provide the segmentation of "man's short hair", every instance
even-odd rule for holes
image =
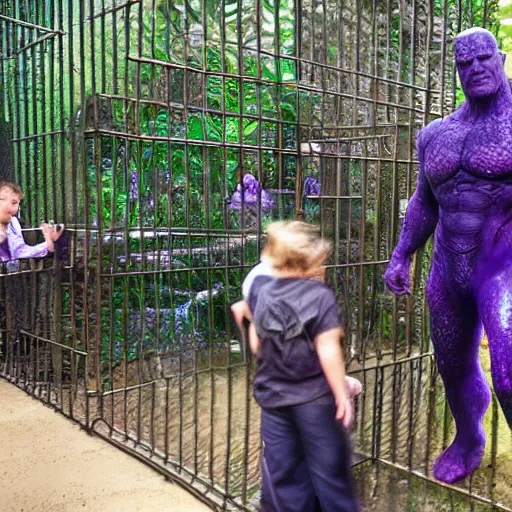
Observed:
[[[20,196],[20,199],[23,199],[24,195],[22,190],[20,186],[12,182],[4,181],[0,181],[0,190],[7,188],[9,189]]]

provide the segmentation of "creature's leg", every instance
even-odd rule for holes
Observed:
[[[441,274],[434,263],[427,285],[427,297],[431,318],[431,335],[435,350],[437,365],[445,386],[447,398],[456,424],[457,431],[454,441],[437,459],[433,468],[434,477],[442,481],[452,483],[469,476],[480,464],[483,456],[485,444],[485,435],[482,424],[483,417],[490,401],[490,390],[479,361],[479,343],[481,336],[481,328],[476,306],[472,300],[450,291],[446,287]]]
[[[509,426],[512,430],[512,266],[498,272],[484,283],[478,293],[478,303],[479,313],[489,340],[489,347],[491,358],[491,369],[494,389]]]

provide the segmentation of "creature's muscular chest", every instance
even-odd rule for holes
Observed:
[[[499,123],[491,120],[475,124],[454,123],[436,133],[425,147],[424,158],[424,167],[427,178],[434,189],[454,176],[462,170],[478,178],[494,180],[512,177],[512,117],[511,120]]]

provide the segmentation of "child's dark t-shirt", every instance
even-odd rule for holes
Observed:
[[[293,278],[277,279],[267,276],[258,276],[254,281],[249,292],[248,303],[253,316],[256,331],[261,341],[261,348],[254,383],[254,396],[260,407],[273,408],[304,404],[331,393],[330,388],[322,370],[314,343],[316,336],[331,329],[341,327],[342,319],[334,292],[321,281],[316,279]]]

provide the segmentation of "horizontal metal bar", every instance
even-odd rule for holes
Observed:
[[[361,140],[367,140],[365,139],[372,140],[382,138],[389,138],[395,136],[392,134],[376,134],[374,135],[356,136],[335,138],[325,139],[316,139],[308,140],[307,142],[303,142],[303,144],[312,143],[320,143],[318,144],[327,143],[332,143],[347,142]]]
[[[50,29],[50,28],[35,24],[14,18],[9,17],[4,15],[0,15],[0,19],[2,19],[11,23],[29,28],[36,29],[40,31],[47,32],[54,34],[67,34],[62,30],[56,29]]]
[[[426,110],[405,105],[379,100],[374,97],[357,96],[353,94],[336,91],[332,91],[295,82],[274,81],[250,75],[242,75],[234,73],[223,72],[216,70],[208,70],[189,66],[182,64],[168,62],[142,57],[128,56],[127,59],[135,63],[149,64],[173,69],[186,70],[190,73],[196,73],[209,76],[229,78],[273,86],[284,86],[293,87],[297,90],[302,91],[306,91],[320,94],[324,96],[342,97],[354,101],[359,101],[373,104],[377,104],[382,106],[392,108],[424,114]]]
[[[325,69],[333,71],[367,78],[397,86],[426,92],[428,91],[432,94],[440,94],[440,91],[405,82],[394,80],[393,79],[371,74],[356,70],[339,67],[320,62],[289,55],[272,52],[267,50],[251,48],[246,45],[241,47],[254,53],[255,54],[261,54],[279,59],[288,60],[298,63],[302,63],[312,65],[321,69]],[[237,42],[227,40],[226,43],[239,46]]]
[[[122,4],[118,5],[118,6],[107,9],[102,10],[91,18],[90,16],[85,19],[86,22],[90,22],[92,18],[93,19],[104,17],[105,15],[112,14],[120,10],[124,9],[133,5],[141,3],[141,0],[130,0]]]
[[[20,329],[20,333],[28,337],[35,339],[44,343],[53,344],[51,345],[58,346],[61,348],[85,357],[88,356],[88,353],[60,343],[41,337],[27,331]]]
[[[166,269],[146,270],[122,272],[102,273],[101,272],[100,277],[109,278],[117,278],[131,276],[165,274],[173,273],[192,272],[224,270],[233,270],[243,268],[247,268],[247,265],[220,265],[218,266],[211,266],[193,267]],[[382,261],[360,262],[331,265],[326,265],[326,269],[356,268],[377,265],[381,265],[389,263],[389,260],[380,260]]]
[[[196,113],[211,114],[220,116],[238,118],[276,123],[278,125],[284,124],[292,126],[297,126],[300,124],[301,127],[308,126],[306,123],[299,123],[298,121],[288,121],[276,118],[247,113],[243,113],[227,110],[224,111],[207,107],[191,106],[173,102],[166,103],[161,101],[142,99],[117,95],[99,94],[98,96],[102,98],[128,102],[159,106],[166,109],[187,110],[188,113]]]
[[[129,134],[123,132],[119,132],[111,130],[99,129],[95,130],[93,129],[84,131],[86,135],[92,135],[96,134],[105,135],[109,135],[125,139],[144,140],[158,142],[168,142],[180,144],[194,145],[225,148],[242,149],[257,151],[278,152],[291,155],[297,155],[298,151],[285,148],[280,148],[272,146],[261,146],[250,144],[227,142],[221,142],[205,140],[174,137],[170,137],[143,135]]]
[[[105,397],[125,392],[128,392],[137,390],[167,381],[173,380],[216,371],[226,371],[243,368],[247,366],[247,362],[242,362],[225,365],[218,365],[212,366],[198,370],[196,369],[182,372],[181,374],[175,374],[146,382],[126,387],[118,388],[107,391],[87,390],[87,395],[91,397],[99,397],[97,396]],[[174,354],[174,357],[179,358],[180,354]]]
[[[512,512],[512,508],[506,506],[497,502],[470,492],[458,486],[445,483],[428,476],[416,470],[412,470],[403,465],[380,458],[378,458],[373,460],[375,460],[388,466],[410,474],[441,487],[461,494],[470,498],[494,507],[494,509],[506,512]]]
[[[56,135],[64,135],[68,132],[61,130],[56,130],[56,131],[40,133],[32,134],[23,137],[15,138],[11,139],[12,142],[21,142],[36,139],[42,137],[44,137]]]
[[[21,54],[32,47],[42,43],[47,40],[54,37],[57,34],[53,33],[49,33],[44,36],[43,36],[13,53],[3,58],[3,60],[7,60],[12,59]]]
[[[363,196],[347,196],[339,195],[341,196],[333,195],[316,195],[312,196],[305,196],[309,199],[334,199],[355,200],[359,200],[363,199]]]
[[[8,272],[2,273],[0,270],[0,278],[5,277],[13,276],[16,275],[37,274],[44,273],[48,273],[54,271],[54,268],[37,268],[39,269],[21,270],[17,270],[12,272]],[[65,267],[69,269],[73,267]]]
[[[127,133],[103,129],[92,130],[85,130],[85,135],[92,135],[96,134],[113,136],[124,139],[129,139],[158,142],[172,143],[204,147],[204,146],[216,148],[229,148],[249,151],[260,152],[264,151],[293,156],[299,156],[300,152],[298,149],[291,149],[280,147],[256,145],[252,144],[228,142],[221,142],[205,140],[174,137],[169,137],[146,135],[127,134]],[[375,157],[335,154],[324,152],[315,152],[314,155],[320,155],[329,158],[339,158],[351,160],[366,161],[385,162],[403,164],[418,164],[416,160]],[[313,155],[307,154],[302,156],[307,158]]]
[[[434,358],[434,352],[424,352],[426,353],[418,354],[405,358],[387,362],[382,364],[377,364],[370,366],[363,366],[359,368],[353,369],[348,373],[352,374],[363,373],[379,369],[405,364],[414,361],[420,360],[424,358]],[[378,362],[381,359],[376,358]],[[371,357],[367,356],[368,360]]]

